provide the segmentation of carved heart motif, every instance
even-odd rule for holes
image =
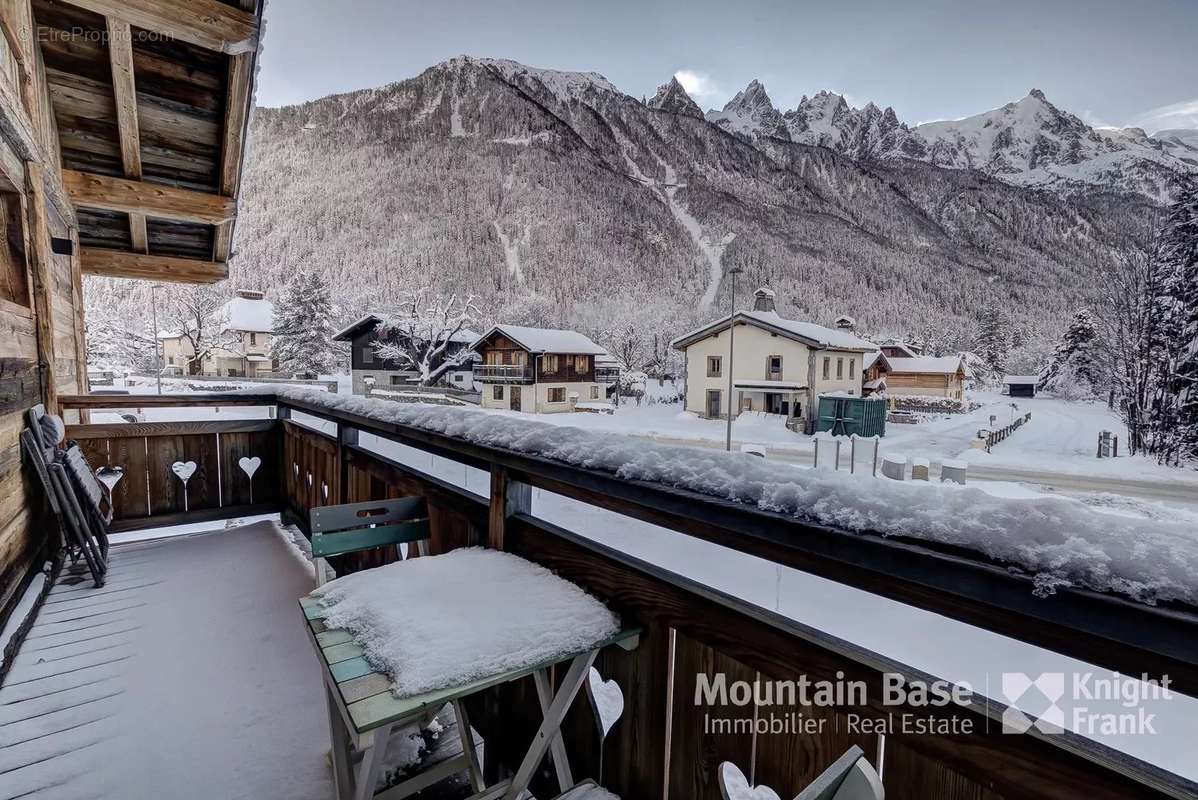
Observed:
[[[193,460],[186,462],[174,462],[172,465],[172,471],[186,484],[189,479],[195,473],[197,466]]]
[[[723,762],[719,769],[719,779],[722,793],[724,800],[780,800],[779,796],[769,787],[762,785],[752,787],[741,771],[732,762]]]
[[[241,457],[238,462],[239,466],[247,475],[251,479],[261,464],[261,458],[256,456],[254,457]]]
[[[108,489],[111,492],[123,477],[124,471],[123,467],[118,466],[112,467],[101,467],[96,470],[96,476]]]
[[[591,703],[604,738],[623,714],[625,702],[621,689],[615,680],[603,680],[597,669],[591,667],[588,677],[587,690]]]

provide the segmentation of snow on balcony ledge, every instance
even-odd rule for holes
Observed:
[[[1009,498],[991,496],[976,488],[949,483],[897,482],[861,474],[808,470],[746,454],[666,445],[631,437],[492,414],[482,410],[400,403],[284,386],[275,391],[279,397],[387,423],[409,426],[489,447],[502,448],[616,476],[683,489],[851,532],[907,537],[961,547],[1033,574],[1038,594],[1046,595],[1067,586],[1117,593],[1145,603],[1176,601],[1198,606],[1198,538],[1185,523],[1135,518],[1099,512],[1075,499],[1064,497]]]

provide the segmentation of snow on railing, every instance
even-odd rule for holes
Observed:
[[[1098,512],[1077,500],[1065,497],[1009,498],[990,496],[978,489],[951,484],[901,483],[876,479],[868,475],[808,470],[762,460],[751,455],[665,445],[630,437],[489,414],[478,410],[424,405],[406,405],[301,389],[279,388],[278,397],[385,423],[407,426],[477,444],[535,456],[628,479],[687,490],[851,532],[900,536],[964,548],[1035,575],[1037,594],[1048,594],[1067,586],[1118,593],[1146,603],[1175,600],[1198,605],[1198,543],[1188,525],[1157,520],[1137,519]]]

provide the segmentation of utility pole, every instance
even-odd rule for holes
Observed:
[[[158,395],[162,395],[162,390],[161,375],[163,366],[159,348],[160,346],[160,339],[157,318],[157,306],[156,291],[159,286],[155,283],[151,284],[152,304],[152,319],[154,343],[157,390]]]
[[[731,452],[733,412],[733,377],[735,294],[735,285],[736,275],[743,271],[738,267],[733,267],[727,270],[727,274],[731,277],[730,286],[729,340],[728,379],[728,406],[726,436],[726,450]]]

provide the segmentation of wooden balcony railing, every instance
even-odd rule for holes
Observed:
[[[596,667],[624,691],[626,710],[601,747],[592,709],[584,697],[572,710],[564,730],[576,780],[602,775],[604,785],[624,798],[718,799],[717,767],[731,759],[756,781],[793,794],[854,743],[882,770],[888,798],[1034,798],[1075,799],[1195,797],[1198,785],[1074,734],[1001,733],[1002,705],[976,696],[971,704],[930,708],[880,705],[881,685],[887,672],[915,682],[935,680],[920,671],[552,524],[535,515],[530,486],[595,508],[595,514],[616,513],[814,574],[1128,674],[1168,674],[1176,691],[1198,695],[1198,615],[1189,607],[1151,607],[1112,596],[1063,588],[1050,598],[1034,597],[1030,580],[967,553],[912,540],[846,533],[678,489],[650,484],[330,408],[325,404],[272,396],[192,396],[152,398],[155,406],[274,404],[274,418],[198,423],[69,426],[68,435],[86,442],[89,454],[126,467],[126,481],[147,483],[117,496],[117,517],[143,525],[186,520],[205,514],[244,515],[249,491],[231,468],[245,453],[264,459],[254,482],[254,508],[271,508],[304,529],[310,507],[415,494],[427,498],[433,554],[475,544],[501,548],[547,566],[602,598],[645,630],[638,650],[602,653]],[[910,712],[935,720],[970,720],[969,731],[850,733],[844,709],[802,707],[804,717],[823,722],[819,733],[727,735],[705,726],[708,709],[694,704],[696,675],[718,671],[730,680],[861,680],[870,702],[851,711],[871,721]],[[528,681],[489,691],[471,701],[471,721],[486,741],[486,770],[496,772],[511,767],[540,722],[535,686]],[[490,474],[486,496],[379,453],[364,434],[413,449],[423,459],[430,454]],[[168,460],[185,457],[198,462],[186,509],[178,492],[162,490]],[[143,397],[66,397],[63,408],[148,407]],[[335,565],[346,571],[381,563],[377,557]],[[728,707],[720,715],[753,716],[753,707]]]
[[[473,368],[474,379],[480,382],[491,383],[532,383],[534,379],[534,370],[532,365],[502,365],[476,364]]]

